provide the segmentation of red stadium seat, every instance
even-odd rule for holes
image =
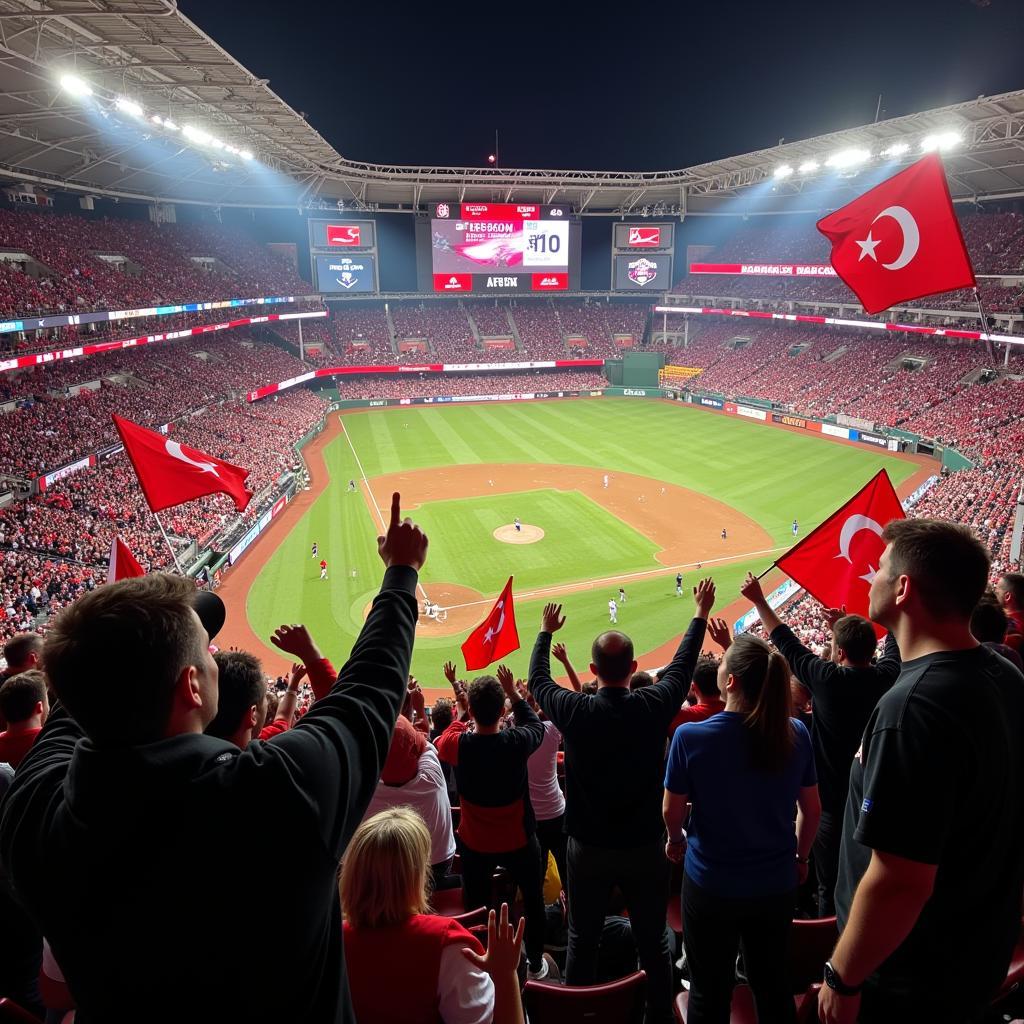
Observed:
[[[486,928],[488,921],[489,911],[487,907],[482,906],[475,909],[456,915],[445,915],[443,916],[451,916],[469,931],[479,926]]]
[[[836,917],[807,920],[795,919],[792,924],[787,957],[787,969],[792,993],[804,993],[814,982],[820,982],[823,976],[824,965],[834,949],[838,936]]]
[[[642,970],[611,983],[591,986],[572,987],[545,982],[527,981],[524,990],[525,1009],[531,1024],[642,1024],[645,1004],[646,974]]]
[[[3,997],[0,1001],[0,1024],[42,1024],[39,1018],[25,1010],[10,999]]]
[[[463,898],[461,886],[456,888],[439,890],[431,893],[430,902],[434,913],[445,917],[460,918],[467,913]]]

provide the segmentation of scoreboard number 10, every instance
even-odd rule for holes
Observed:
[[[524,242],[524,266],[545,267],[566,267],[568,262],[568,230],[569,226],[567,222],[534,220],[523,222]]]

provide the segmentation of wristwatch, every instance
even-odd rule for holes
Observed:
[[[855,986],[847,985],[833,966],[828,960],[824,966],[824,981],[827,986],[841,995],[848,996],[853,996],[859,994],[863,986],[861,985]]]

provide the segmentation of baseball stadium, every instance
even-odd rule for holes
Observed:
[[[685,74],[671,45],[677,6],[653,0],[665,37],[624,56],[622,28],[569,4],[515,43],[516,69],[493,95],[448,64],[515,33],[496,12],[460,15],[274,4],[189,0],[0,0],[0,1024],[153,1021],[496,1024],[1001,1023],[1024,1020],[1024,572],[1024,89],[1017,89],[1024,21],[1018,0],[863,5],[893,30],[873,35],[830,10],[761,26],[728,62],[692,40],[724,37],[710,11],[692,11]],[[900,65],[862,72],[858,55],[901,33],[921,39]],[[339,43],[327,62],[309,55],[312,35]]]

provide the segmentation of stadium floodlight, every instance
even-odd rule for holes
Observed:
[[[92,95],[92,88],[88,83],[76,75],[72,74],[63,74],[60,79],[60,86],[66,91],[72,95],[78,97],[86,97]]]
[[[163,120],[161,116],[155,114],[150,117],[151,122],[157,125],[163,125]]]
[[[870,151],[859,148],[852,148],[836,152],[826,160],[826,166],[835,169],[842,169],[858,165],[870,159],[871,155]]]
[[[881,151],[881,156],[886,157],[893,158],[901,156],[910,150],[910,145],[904,142],[898,142],[890,145]]]
[[[937,150],[944,151],[952,148],[958,145],[962,142],[962,138],[958,132],[954,131],[947,131],[928,135],[921,141],[921,150],[924,152],[929,152]]]
[[[163,126],[165,130],[171,131],[175,131],[179,130],[179,126],[170,119],[165,119],[163,122]]]
[[[203,130],[191,125],[185,125],[182,130],[184,135],[191,141],[200,145],[208,145],[212,140],[212,136]]]
[[[118,96],[115,101],[116,108],[121,111],[135,117],[141,117],[143,114],[143,109],[141,105],[135,101],[125,96]]]
[[[209,141],[209,145],[213,148],[219,150],[225,148],[225,144],[219,139],[215,137],[211,137]]]
[[[778,179],[782,179],[789,176],[793,173],[793,169],[789,164],[784,164],[777,167],[774,172],[774,177]]]
[[[254,154],[250,151],[246,149],[242,149],[239,154],[242,158],[246,160],[250,160],[254,159]]]
[[[807,160],[800,164],[798,169],[801,174],[813,173],[819,169],[819,164],[813,160]]]

